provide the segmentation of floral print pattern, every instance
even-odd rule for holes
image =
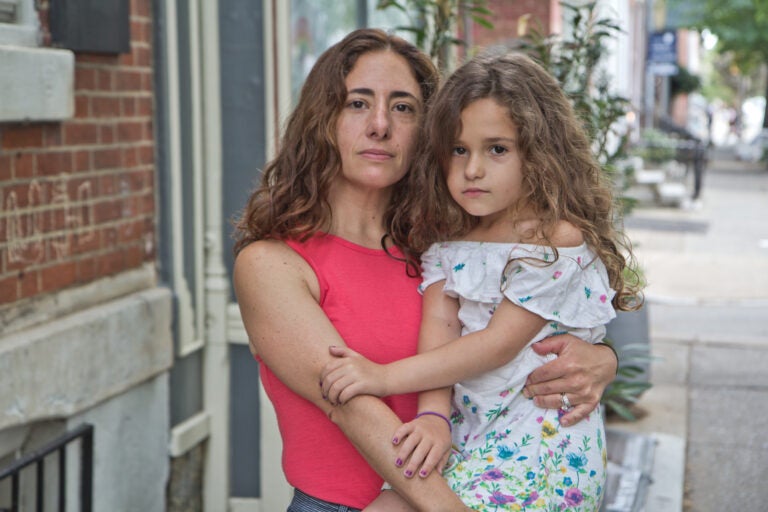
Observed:
[[[603,420],[598,409],[575,426],[560,426],[560,411],[539,409],[521,394],[527,374],[555,356],[538,356],[529,345],[554,334],[571,333],[593,343],[603,340],[606,324],[615,314],[610,302],[613,296],[604,266],[586,246],[559,248],[557,261],[550,248],[530,245],[471,242],[447,242],[433,245],[422,257],[423,275],[422,288],[444,280],[444,292],[459,299],[459,317],[465,334],[484,328],[500,302],[505,298],[547,319],[548,323],[517,357],[496,370],[454,386],[451,420],[453,427],[453,450],[444,475],[452,488],[467,505],[478,511],[598,511],[604,491],[607,458]]]

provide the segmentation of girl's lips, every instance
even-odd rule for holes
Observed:
[[[462,192],[463,195],[471,198],[480,196],[486,193],[486,191],[482,189],[473,188],[471,189],[467,189]]]

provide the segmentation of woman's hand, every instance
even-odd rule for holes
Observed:
[[[408,479],[418,473],[419,477],[426,478],[435,468],[440,472],[447,462],[451,445],[451,432],[444,420],[436,416],[426,415],[416,418],[398,428],[393,437],[393,445],[399,445],[395,466],[404,467],[404,474]]]
[[[535,352],[541,355],[556,353],[558,358],[538,368],[530,374],[523,392],[526,397],[534,399],[536,405],[543,408],[555,409],[564,408],[563,392],[572,407],[560,419],[561,425],[572,425],[587,417],[598,405],[605,389],[615,378],[618,362],[612,350],[605,346],[591,344],[571,335],[561,335],[548,338],[532,345]]]
[[[343,404],[357,395],[366,394],[377,396],[384,396],[388,395],[386,383],[387,373],[385,365],[380,365],[372,362],[348,347],[338,346],[330,346],[329,351],[335,358],[327,363],[321,372],[320,381],[324,398],[334,405]]]

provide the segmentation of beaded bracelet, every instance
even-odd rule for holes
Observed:
[[[417,414],[414,418],[415,419],[421,417],[421,416],[430,415],[436,416],[444,420],[448,426],[449,427],[449,431],[452,432],[452,426],[450,420],[444,415],[437,412],[431,411],[425,411]]]

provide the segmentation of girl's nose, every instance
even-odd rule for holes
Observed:
[[[473,180],[478,179],[483,177],[484,173],[483,167],[482,163],[481,158],[473,155],[468,159],[467,164],[464,169],[464,175],[467,180]]]

